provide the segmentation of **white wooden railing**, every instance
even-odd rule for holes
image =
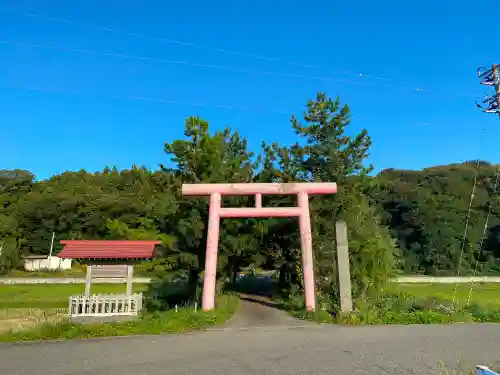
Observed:
[[[73,296],[69,297],[69,317],[90,316],[106,316],[129,315],[138,315],[142,308],[142,304],[143,298],[142,293],[129,295],[123,294],[93,295],[87,298],[83,295]]]

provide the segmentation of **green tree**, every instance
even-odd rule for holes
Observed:
[[[473,273],[477,262],[478,266],[476,272],[488,272],[498,266],[492,251],[494,247],[488,232],[482,247],[481,239],[490,202],[493,208],[488,225],[493,228],[499,221],[498,208],[498,192],[494,191],[496,167],[484,162],[474,162],[427,168],[421,171],[391,170],[384,170],[375,179],[369,194],[376,203],[384,217],[384,222],[390,227],[396,238],[403,255],[401,266],[405,273],[420,273],[436,275],[463,275]],[[469,217],[465,239],[464,234],[468,215]],[[471,196],[474,185],[475,189],[472,201]]]
[[[369,200],[362,192],[365,177],[372,167],[364,165],[371,142],[366,130],[354,136],[346,135],[346,129],[350,122],[350,112],[348,106],[341,106],[339,99],[333,100],[320,92],[314,101],[308,101],[303,124],[292,116],[292,125],[299,137],[299,142],[290,147],[282,147],[275,144],[265,147],[266,156],[263,164],[269,169],[265,174],[269,179],[283,181],[337,182],[341,188],[337,197],[312,197],[311,202],[311,210],[313,225],[313,238],[316,272],[320,289],[325,293],[336,294],[335,235],[334,225],[336,220],[341,219],[346,220],[349,230],[352,276],[355,282],[355,291],[359,295],[365,295],[370,290],[377,290],[394,274],[396,266],[396,250],[395,245],[388,231],[380,225],[380,220]],[[295,244],[289,247],[290,253],[297,254],[298,243],[295,236]],[[296,270],[300,263],[295,254]],[[286,227],[286,232],[290,233],[291,224]],[[281,258],[291,258],[289,254]],[[277,242],[284,241],[282,236]]]
[[[24,241],[20,227],[19,202],[24,196],[30,192],[34,183],[34,175],[27,171],[23,170],[0,170],[0,247],[2,250],[0,256],[0,273],[4,274],[10,270],[21,265],[21,251]]]
[[[196,117],[189,117],[185,125],[185,139],[165,144],[165,150],[171,157],[174,167],[170,171],[163,167],[166,173],[171,173],[175,176],[176,192],[175,198],[178,208],[172,219],[175,224],[174,231],[176,239],[175,253],[179,262],[179,266],[187,270],[189,282],[192,290],[196,289],[199,276],[204,267],[206,247],[206,225],[208,217],[208,208],[207,199],[198,199],[191,197],[183,197],[180,190],[182,183],[250,182],[253,178],[254,164],[252,160],[253,154],[247,150],[247,141],[236,132],[227,127],[221,131],[210,133],[208,122]],[[220,239],[221,247],[219,271],[225,271],[227,263],[232,262],[231,271],[235,272],[233,260],[239,259],[237,265],[245,264],[240,258],[241,252],[241,246],[234,247],[235,241],[234,236],[239,237],[239,232],[232,228],[235,222],[224,220],[222,224]],[[248,202],[246,197],[234,197],[226,200],[223,204],[234,205],[243,205]]]

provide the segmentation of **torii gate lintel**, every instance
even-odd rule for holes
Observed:
[[[205,311],[214,309],[219,230],[221,218],[292,217],[298,217],[300,232],[306,306],[308,311],[314,311],[316,307],[311,228],[309,206],[309,195],[328,194],[334,194],[338,191],[336,183],[239,183],[235,184],[182,184],[182,194],[186,196],[209,196],[210,198],[204,281],[202,306]],[[262,195],[297,195],[298,207],[262,207]],[[221,196],[255,195],[255,207],[225,208],[221,206]]]

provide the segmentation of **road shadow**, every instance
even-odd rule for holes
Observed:
[[[238,295],[241,300],[246,302],[255,303],[265,307],[286,311],[286,309],[280,304],[270,299],[270,296],[266,295],[259,294],[243,293],[239,293]]]
[[[277,288],[277,281],[270,276],[248,275],[239,278],[233,283],[226,283],[224,287],[225,291],[230,291],[238,293],[242,293],[251,295],[264,296],[271,297]]]
[[[250,329],[258,327],[266,327],[270,328],[277,327],[295,327],[309,324],[295,318],[289,315],[287,309],[279,303],[274,301],[261,292],[257,291],[256,293],[237,293],[241,301],[241,308],[228,325],[229,328],[239,328]]]
[[[226,291],[230,291],[236,293],[239,297],[241,301],[241,308],[228,325],[230,328],[242,328],[249,329],[257,327],[271,327],[296,326],[302,323],[288,315],[287,310],[284,306],[277,302],[272,300],[272,296],[277,292],[278,283],[272,276],[253,275],[249,275],[238,278],[237,283],[226,284]]]

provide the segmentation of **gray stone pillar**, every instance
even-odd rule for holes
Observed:
[[[337,257],[338,267],[338,273],[339,289],[341,313],[352,313],[353,307],[351,288],[350,267],[348,245],[348,240],[347,227],[345,221],[337,221],[336,226]]]

